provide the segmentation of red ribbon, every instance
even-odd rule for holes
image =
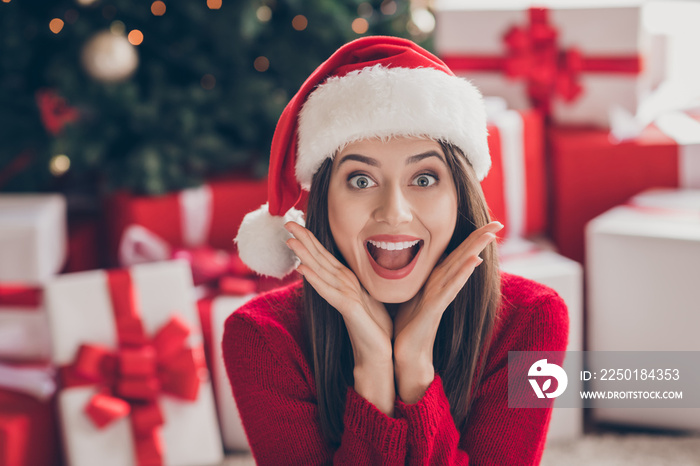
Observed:
[[[504,72],[508,78],[525,81],[532,105],[547,115],[551,113],[551,101],[557,96],[568,102],[576,101],[583,89],[579,81],[582,72],[638,74],[641,70],[641,60],[639,56],[628,57],[583,56],[577,48],[562,50],[557,43],[558,30],[548,22],[548,10],[544,8],[529,8],[529,22],[527,26],[512,26],[503,38],[506,53],[504,57],[494,56],[448,55],[440,58],[454,71],[493,71]]]
[[[42,289],[29,287],[22,285],[4,284],[0,284],[0,306],[12,306],[28,308],[36,308],[42,304]]]
[[[108,272],[108,285],[113,306],[119,344],[117,351],[90,344],[83,344],[79,349],[74,363],[62,370],[64,387],[98,384],[99,392],[93,396],[86,406],[85,412],[99,429],[126,416],[130,417],[138,466],[162,465],[162,446],[159,436],[159,427],[165,423],[157,399],[164,393],[192,402],[197,399],[200,382],[200,373],[204,365],[201,347],[193,348],[187,346],[187,340],[190,330],[187,324],[175,315],[150,338],[145,334],[131,278],[127,270],[122,269]]]

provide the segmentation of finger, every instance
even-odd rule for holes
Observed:
[[[324,300],[325,300],[342,314],[342,308],[341,304],[347,299],[337,287],[332,286],[323,278],[324,274],[319,274],[309,266],[302,264],[297,269]]]
[[[317,261],[325,267],[329,271],[333,271],[333,269],[338,269],[344,267],[318,240],[309,230],[295,222],[288,222],[284,227],[291,233],[316,257]]]
[[[445,259],[440,265],[441,268],[450,269],[456,264],[461,264],[467,256],[480,253],[490,242],[497,238],[495,233],[503,228],[503,225],[498,222],[490,222],[490,223],[474,231],[453,251]]]
[[[488,245],[497,238],[493,233],[487,232],[476,238],[467,248],[460,251],[446,263],[443,269],[443,282],[446,283],[452,280],[452,278],[462,270],[467,270],[473,264],[476,266],[475,262],[481,263],[481,259],[479,255]]]
[[[337,270],[328,266],[327,262],[319,261],[318,255],[311,252],[298,238],[290,238],[286,244],[296,254],[300,261],[310,269],[324,278],[328,285],[336,288],[340,288],[343,277]]]

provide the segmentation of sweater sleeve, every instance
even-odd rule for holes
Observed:
[[[348,389],[344,417],[344,430],[339,448],[333,448],[325,439],[321,430],[318,409],[310,371],[304,369],[299,349],[282,329],[273,325],[262,325],[251,318],[234,313],[226,322],[222,345],[226,368],[239,412],[256,464],[261,465],[372,464],[393,465],[405,464],[407,427],[406,419],[390,419],[352,389]]]
[[[465,465],[470,464],[487,465],[538,465],[543,453],[553,400],[547,408],[517,409],[508,407],[508,351],[565,351],[568,337],[568,316],[565,304],[557,294],[551,294],[517,317],[506,338],[498,342],[490,354],[485,375],[477,391],[464,432],[460,435],[454,423],[440,376],[436,374],[425,394],[417,403],[409,405],[397,400],[396,411],[408,421],[407,465]]]

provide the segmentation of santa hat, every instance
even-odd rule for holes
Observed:
[[[460,148],[474,169],[479,181],[485,177],[491,164],[487,142],[486,115],[481,93],[466,80],[458,77],[438,58],[409,40],[394,37],[375,36],[360,38],[343,46],[313,72],[285,108],[277,124],[272,142],[268,182],[268,203],[245,216],[235,240],[241,259],[253,270],[260,274],[281,278],[298,266],[298,260],[285,243],[291,236],[284,228],[285,222],[295,221],[303,225],[303,212],[294,208],[301,199],[302,190],[309,191],[313,176],[326,158],[332,158],[339,149],[352,142],[372,137],[419,136],[450,143]]]

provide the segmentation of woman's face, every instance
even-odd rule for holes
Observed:
[[[378,139],[368,139],[353,143],[344,148],[334,159],[328,194],[329,224],[335,243],[349,266],[372,297],[384,303],[399,303],[408,301],[417,294],[442,256],[452,236],[456,223],[458,207],[456,189],[441,146],[435,141],[421,138],[397,137],[384,142]]]

